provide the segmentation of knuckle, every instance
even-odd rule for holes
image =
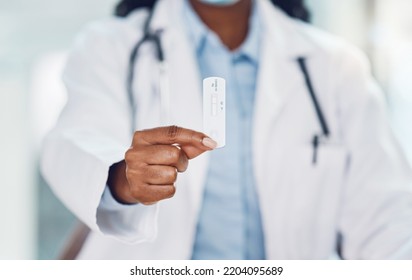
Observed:
[[[170,147],[172,148],[168,150],[168,157],[172,163],[177,163],[179,160],[181,155],[181,151],[176,147]]]
[[[141,168],[146,166],[146,156],[147,152],[145,149],[141,149],[137,150],[134,148],[129,148],[126,152],[124,158],[127,166],[132,168],[135,169],[141,169]]]
[[[134,156],[134,152],[132,148],[129,148],[125,153],[124,157],[126,162],[128,163],[129,162],[133,161]]]
[[[141,132],[139,131],[135,131],[133,135],[133,143],[138,143],[138,142],[141,137]]]
[[[173,126],[169,126],[167,129],[167,136],[170,140],[175,141],[181,133],[182,130],[183,129],[175,125]]]
[[[135,176],[135,170],[131,168],[128,166],[127,166],[125,171],[127,180],[130,182],[128,183],[133,185]]]
[[[126,167],[126,178],[132,182],[141,182],[142,179],[144,179],[144,167],[140,167],[139,165],[130,165]]]

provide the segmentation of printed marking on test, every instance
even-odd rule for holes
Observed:
[[[221,148],[225,146],[226,124],[226,82],[223,78],[215,77],[210,77],[203,80],[203,121],[204,133],[210,137],[218,143],[217,148]]]

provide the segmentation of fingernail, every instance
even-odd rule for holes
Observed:
[[[205,146],[211,149],[215,149],[217,146],[218,145],[217,142],[210,138],[206,137],[204,139],[203,137],[202,144]]]

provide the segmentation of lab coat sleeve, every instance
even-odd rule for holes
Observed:
[[[343,56],[342,69],[338,86],[340,110],[345,144],[349,151],[347,178],[345,182],[339,228],[342,235],[342,254],[345,259],[412,259],[412,179],[410,167],[391,130],[384,97],[371,76],[367,59],[356,51],[351,51]]]
[[[93,230],[125,242],[134,243],[149,241],[155,238],[156,232],[157,206],[136,205],[132,206],[106,207],[101,201],[106,185],[110,166],[124,159],[125,152],[130,146],[132,138],[131,123],[131,114],[126,91],[126,73],[130,51],[124,41],[117,40],[114,27],[115,23],[111,22],[106,26],[101,24],[93,25],[80,35],[68,60],[63,77],[68,93],[68,101],[55,127],[45,139],[42,155],[41,167],[43,175],[57,196],[73,213]]]

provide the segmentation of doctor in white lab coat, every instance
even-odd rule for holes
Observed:
[[[391,132],[388,122],[383,96],[371,76],[368,62],[361,53],[341,40],[290,17],[268,0],[255,0],[263,27],[261,58],[258,73],[252,136],[253,164],[267,259],[328,259],[338,252],[345,259],[412,259],[412,171]],[[202,109],[201,80],[195,55],[182,20],[181,12],[184,0],[157,0],[150,27],[154,30],[160,30],[165,56],[168,63],[169,87],[171,99],[169,123],[179,127],[162,128],[157,63],[151,44],[146,44],[139,53],[135,67],[134,90],[137,112],[132,116],[126,88],[130,53],[143,32],[148,13],[147,9],[138,9],[124,18],[111,18],[91,25],[78,39],[63,76],[70,96],[56,126],[45,140],[42,158],[42,172],[56,194],[70,210],[92,230],[80,252],[78,259],[191,259],[210,154],[216,143],[202,133]],[[151,185],[143,182],[163,178],[162,172],[145,172],[142,166],[155,159],[148,155],[149,148],[155,155],[157,144],[162,144],[171,163],[162,163],[182,173],[169,175],[169,182],[158,182]],[[330,133],[314,145],[313,136],[321,130],[305,79],[296,62],[301,56],[306,59],[308,71]],[[108,188],[121,206],[117,207],[100,207]],[[229,9],[250,0],[235,1],[226,7],[212,7],[216,9]],[[195,6],[210,5],[212,1],[192,0]],[[130,130],[134,121],[136,134]],[[316,147],[316,162],[313,154]]]

